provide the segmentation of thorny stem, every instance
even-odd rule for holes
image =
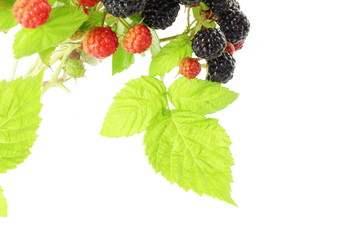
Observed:
[[[69,46],[69,47],[64,54],[60,62],[58,67],[52,76],[51,80],[45,85],[42,91],[42,95],[49,89],[52,87],[57,86],[63,88],[65,91],[70,92],[62,83],[58,83],[57,80],[67,60],[69,56],[73,50],[80,46],[79,44],[75,44],[71,46]]]

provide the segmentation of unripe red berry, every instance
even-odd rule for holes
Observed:
[[[96,28],[89,30],[86,34],[84,38],[83,47],[86,53],[91,56],[95,58],[102,59],[107,57],[110,56],[116,52],[117,48],[119,45],[118,39],[115,32],[112,31],[111,28],[101,27],[96,27]]]
[[[140,24],[136,26],[131,28],[130,29],[127,33],[123,41],[122,45],[125,50],[130,53],[141,53],[147,50],[150,46],[152,42],[152,36],[150,30],[145,26]]]
[[[184,58],[180,63],[179,72],[184,76],[189,79],[192,79],[196,77],[201,71],[201,65],[198,61],[197,59],[189,58]]]
[[[235,44],[234,45],[236,51],[242,49],[245,41],[241,41]]]
[[[46,23],[50,16],[51,9],[51,5],[45,0],[18,0],[14,3],[13,8],[13,13],[14,17],[17,21],[19,23],[24,27],[26,28],[33,29],[42,25]]]

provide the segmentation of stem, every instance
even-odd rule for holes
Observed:
[[[57,86],[61,87],[62,88],[68,92],[70,92],[62,83],[58,83],[57,80],[67,60],[69,56],[73,50],[80,46],[79,44],[75,44],[71,46],[69,46],[69,47],[64,54],[60,62],[58,67],[52,76],[51,80],[45,85],[42,91],[42,95],[49,89],[52,87]]]
[[[105,22],[107,14],[105,11],[102,19],[102,25],[100,26],[104,27]]]
[[[18,61],[20,60],[16,59],[15,58],[14,62],[11,75],[10,76],[10,80],[14,80],[15,77],[18,64]]]
[[[190,29],[190,17],[191,9],[189,6],[187,9],[187,31],[191,30]]]
[[[130,24],[125,20],[121,18],[118,18],[120,23],[126,28],[129,29],[131,28]]]
[[[160,42],[164,42],[173,40],[177,39],[178,36],[180,36],[180,35],[176,35],[174,36],[173,36],[165,38],[160,39]]]
[[[182,34],[180,34],[164,38],[160,39],[160,42],[164,42],[174,40],[178,38],[178,37],[183,35],[187,33],[185,32]]]

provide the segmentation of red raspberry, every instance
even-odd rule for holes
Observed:
[[[201,65],[198,61],[197,59],[189,58],[184,58],[180,63],[179,72],[184,76],[189,79],[192,79],[196,77],[201,71]]]
[[[89,30],[86,34],[84,38],[83,47],[86,53],[91,56],[95,58],[102,59],[107,57],[115,53],[119,44],[118,39],[115,32],[112,31],[111,28],[101,27],[96,27],[96,28]]]
[[[233,54],[236,50],[235,51],[235,47],[232,43],[228,42],[227,43],[226,52],[230,53],[232,56]]]
[[[150,46],[152,42],[152,36],[150,30],[145,26],[140,24],[136,26],[131,28],[130,29],[127,33],[123,41],[122,45],[125,50],[130,53],[141,53],[147,50]]]
[[[100,0],[78,0],[79,3],[84,6],[88,7],[92,7],[96,5]]]
[[[18,0],[14,3],[13,8],[13,14],[15,18],[23,27],[33,29],[46,23],[46,22],[50,16],[51,9],[51,5],[45,0]]]
[[[235,44],[234,45],[236,51],[242,49],[244,44],[244,41],[241,41]]]

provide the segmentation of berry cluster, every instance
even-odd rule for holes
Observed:
[[[86,14],[101,1],[105,8],[107,13],[126,23],[127,31],[123,33],[116,33],[109,27],[98,26],[85,32],[79,31],[71,38],[80,41],[86,54],[98,59],[103,59],[115,53],[119,45],[126,51],[133,54],[145,52],[152,45],[152,35],[150,29],[165,29],[169,27],[175,22],[181,5],[188,7],[201,7],[200,16],[196,26],[186,32],[191,38],[193,51],[197,58],[184,58],[179,65],[179,73],[190,79],[194,78],[201,72],[201,66],[206,66],[208,71],[206,79],[213,82],[226,83],[233,77],[235,66],[234,52],[242,48],[249,31],[250,25],[247,18],[240,9],[239,3],[235,0],[112,0],[78,0],[78,4],[83,8]],[[51,7],[46,0],[17,0],[13,7],[14,17],[26,28],[35,28],[46,23],[50,15]],[[141,19],[140,23],[130,25],[125,18],[135,16]],[[199,63],[203,58],[207,64]]]
[[[39,120],[34,110],[40,111],[41,103],[35,104],[36,99],[40,100],[40,95],[53,87],[59,87],[69,92],[65,84],[68,80],[81,78],[85,76],[88,65],[94,66],[112,55],[112,75],[117,74],[129,68],[138,58],[137,54],[146,57],[145,50],[152,56],[148,75],[129,81],[115,98],[104,122],[101,134],[108,137],[118,137],[129,136],[146,131],[145,137],[146,153],[155,170],[161,172],[169,181],[177,183],[186,190],[192,189],[201,195],[206,194],[236,205],[230,195],[231,170],[232,160],[229,146],[231,142],[224,130],[215,119],[207,119],[205,115],[214,113],[223,109],[237,99],[238,94],[220,85],[228,82],[234,75],[236,61],[233,56],[236,51],[243,48],[250,26],[248,19],[243,13],[237,0],[4,0],[0,0],[0,10],[6,14],[0,15],[0,31],[6,32],[19,23],[26,29],[20,29],[14,40],[13,52],[16,59],[37,54],[38,59],[23,78],[16,79],[13,85],[2,81],[6,95],[15,108],[7,107],[3,115],[23,105],[33,107],[25,121],[19,122],[19,129],[29,129],[24,134],[20,149],[24,154],[18,151],[12,140],[19,137],[10,135],[4,139],[5,144],[10,143],[9,153],[16,163],[23,161],[22,156],[29,151],[24,147],[33,145],[27,139],[34,139],[36,128],[32,125]],[[186,28],[173,36],[159,37],[158,33],[172,26],[178,17],[180,9],[184,10]],[[177,78],[169,88],[164,83],[165,75],[177,68],[183,77]],[[27,85],[34,94],[33,98],[25,99],[22,95]],[[207,71],[205,80],[197,79],[203,68]],[[182,171],[171,171],[177,166],[182,166]],[[8,166],[6,158],[4,165],[0,163],[0,172],[4,171],[1,166]],[[47,79],[45,72],[51,72],[51,78]],[[204,169],[195,164],[196,160],[203,165]],[[23,81],[25,87],[16,87]],[[16,75],[16,63],[12,76]],[[185,158],[190,164],[183,165]],[[175,109],[171,109],[170,101]],[[31,129],[26,124],[31,123]]]
[[[235,0],[204,0],[203,2],[210,8],[210,14],[203,14],[216,21],[220,28],[221,29],[211,28],[203,29],[196,33],[193,39],[192,46],[194,53],[199,57],[207,60],[208,68],[207,80],[215,82],[225,83],[232,79],[235,68],[235,60],[232,55],[237,50],[241,49],[249,32],[250,24],[246,16],[241,12],[239,3]]]

